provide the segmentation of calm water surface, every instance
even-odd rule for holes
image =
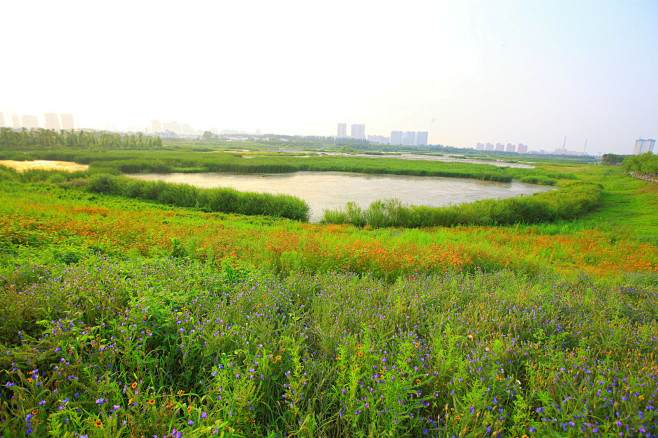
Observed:
[[[382,199],[397,198],[404,204],[432,206],[444,206],[485,199],[499,199],[548,191],[551,187],[527,184],[519,182],[505,183],[458,178],[404,176],[392,175],[371,175],[337,172],[297,172],[284,174],[243,174],[209,173],[134,174],[129,176],[145,180],[161,180],[167,182],[188,184],[204,188],[228,187],[243,191],[293,195],[305,200],[311,208],[311,221],[316,222],[320,220],[325,209],[342,207],[348,202],[355,202],[365,208],[373,201]]]

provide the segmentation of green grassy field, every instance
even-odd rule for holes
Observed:
[[[161,200],[143,200],[92,192],[88,184],[94,174],[0,171],[0,426],[1,436],[190,436],[315,436],[319,437],[366,436],[506,436],[656,436],[658,383],[658,197],[655,185],[628,177],[618,168],[588,165],[544,164],[535,172],[554,176],[558,186],[576,181],[601,185],[599,204],[573,218],[529,225],[432,227],[415,229],[358,227],[342,224],[312,224],[268,216],[247,216],[166,205]]]
[[[425,176],[444,176],[508,182],[515,178],[525,182],[538,184],[553,185],[560,179],[574,178],[572,172],[563,172],[560,166],[540,167],[533,169],[522,168],[500,167],[488,164],[476,164],[464,162],[448,162],[417,160],[408,160],[395,158],[375,159],[357,155],[347,156],[326,156],[310,150],[309,154],[293,153],[278,153],[259,151],[231,151],[200,149],[193,146],[182,147],[178,149],[136,150],[97,150],[56,147],[45,149],[22,150],[8,149],[0,150],[0,159],[23,160],[43,159],[50,160],[72,161],[81,164],[89,164],[94,171],[133,173],[146,172],[166,173],[175,172],[223,172],[246,173],[284,173],[300,171],[335,171],[356,172],[370,174],[391,174]]]

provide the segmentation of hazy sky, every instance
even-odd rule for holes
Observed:
[[[235,129],[290,134],[335,135],[337,122],[366,124],[366,134],[389,135],[391,130],[428,130],[430,143],[472,147],[478,142],[526,143],[533,149],[555,150],[567,135],[567,149],[581,150],[587,138],[589,152],[631,153],[635,138],[658,138],[658,1],[572,1],[467,1],[342,1],[246,1],[51,1],[11,0],[3,4],[0,31],[4,60],[0,75],[0,110],[9,124],[11,114],[35,114],[42,120],[44,112],[72,113],[82,127],[148,126],[151,120],[186,122],[199,129]]]

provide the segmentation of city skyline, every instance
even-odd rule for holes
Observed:
[[[391,131],[390,136],[365,134],[365,124],[350,124],[350,135],[347,135],[347,123],[338,123],[336,134],[333,138],[337,139],[364,141],[372,144],[389,145],[417,146],[428,145],[428,131]],[[143,128],[133,126],[126,129],[119,129],[115,126],[108,125],[105,130],[124,132],[142,132],[148,134],[157,134],[167,137],[171,135],[186,136],[200,136],[204,132],[208,131],[214,134],[250,134],[261,135],[260,131],[250,132],[230,129],[220,130],[216,128],[204,129],[195,129],[189,124],[176,121],[162,122],[154,118]],[[39,123],[39,118],[33,115],[26,114],[22,115],[10,114],[12,122],[11,126],[6,120],[4,113],[0,111],[0,127],[35,129],[39,128],[57,130],[71,130],[76,129],[73,115],[69,114],[44,113],[43,123]],[[552,150],[536,149],[530,149],[528,145],[521,143],[517,145],[510,143],[488,143],[477,142],[475,147],[463,146],[462,148],[483,151],[575,155],[599,155],[598,152],[587,151],[587,139],[582,150],[570,150],[566,148],[566,136],[563,145]],[[623,155],[639,154],[653,151],[656,140],[639,138],[635,141],[631,151],[622,152]],[[299,135],[287,133],[267,133],[267,135]],[[92,129],[79,125],[77,129]]]
[[[4,116],[4,112],[0,111],[0,127],[35,129],[41,128],[58,131],[61,130],[72,130],[81,127],[76,127],[74,119],[72,114],[56,113],[48,112],[44,113],[43,122],[40,121],[39,117],[32,114],[8,114],[6,120]],[[11,124],[7,121],[11,115]]]
[[[365,134],[365,124],[350,124],[350,135],[347,135],[347,123],[338,123],[335,139],[354,140],[360,141],[367,140],[370,144],[416,146],[428,145],[428,131],[391,131],[390,136]],[[176,121],[162,122],[154,118],[143,128],[133,126],[126,129],[120,129],[115,126],[109,125],[104,130],[124,132],[141,132],[149,134],[159,134],[167,137],[171,135],[186,136],[200,136],[204,132],[208,131],[214,134],[250,134],[261,135],[260,130],[250,132],[230,129],[220,130],[216,128],[204,129],[195,129],[189,124]],[[39,128],[57,130],[71,130],[76,129],[73,115],[69,114],[44,113],[43,123],[40,123],[38,117],[26,114],[22,115],[10,114],[12,121],[12,127],[6,120],[3,112],[0,112],[0,127],[35,129]],[[541,149],[529,149],[528,145],[521,143],[517,145],[510,143],[488,143],[477,142],[475,147],[463,146],[462,148],[480,151],[486,151],[526,153],[577,155],[599,155],[587,151],[587,139],[582,150],[573,151],[566,148],[566,137],[562,146],[556,148],[552,151]],[[625,155],[653,152],[655,140],[639,138],[635,142],[632,151],[621,153]],[[267,133],[267,135],[299,135],[287,133]],[[77,129],[93,129],[79,125]],[[318,138],[324,136],[311,135]]]
[[[504,144],[526,143],[537,149],[554,150],[568,137],[566,148],[579,150],[587,139],[589,152],[631,153],[635,138],[658,138],[656,119],[658,108],[658,58],[654,55],[658,34],[658,2],[646,0],[629,3],[620,0],[532,2],[506,0],[465,2],[414,0],[407,3],[339,0],[329,3],[295,1],[207,2],[192,0],[183,7],[156,1],[130,2],[126,0],[90,2],[67,0],[55,3],[39,0],[28,2],[11,2],[2,9],[11,18],[0,29],[4,41],[20,39],[21,44],[6,45],[6,57],[14,61],[11,69],[5,69],[0,88],[6,125],[14,119],[6,114],[75,113],[77,125],[93,129],[148,127],[151,120],[187,122],[195,129],[236,129],[300,135],[334,136],[336,120],[357,120],[371,132],[386,133],[393,129],[429,133],[428,143],[470,148],[482,139],[505,139]],[[71,58],[56,51],[43,51],[43,43],[56,34],[60,45],[71,49]]]

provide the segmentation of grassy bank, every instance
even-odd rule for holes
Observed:
[[[119,175],[100,173],[93,169],[87,172],[51,172],[44,170],[30,170],[19,174],[11,169],[0,166],[0,178],[15,181],[51,183],[70,190],[78,191],[83,190],[91,193],[121,196],[126,198],[146,200],[165,205],[193,208],[208,212],[235,213],[245,215],[259,215],[285,218],[307,222],[309,217],[309,208],[305,201],[289,195],[277,195],[262,193],[243,192],[227,188],[204,189],[185,184],[143,181]]]
[[[143,181],[121,176],[102,174],[97,174],[90,177],[87,183],[88,190],[93,193],[108,194],[153,201],[163,204],[181,207],[190,207],[209,212],[233,213],[247,215],[260,215],[293,219],[308,222],[309,214],[309,206],[301,199],[288,195],[277,195],[261,193],[244,192],[226,188],[203,189],[185,184],[166,183],[161,181]]]
[[[498,200],[486,200],[446,207],[433,207],[405,205],[394,199],[374,202],[365,210],[352,203],[343,208],[325,211],[322,223],[348,223],[358,226],[369,226],[375,228],[392,227],[418,228],[423,227],[469,225],[507,225],[519,223],[528,224],[573,219],[589,211],[598,205],[602,192],[602,187],[596,184],[583,182],[570,184],[554,192],[547,192],[526,197],[521,197]]]

